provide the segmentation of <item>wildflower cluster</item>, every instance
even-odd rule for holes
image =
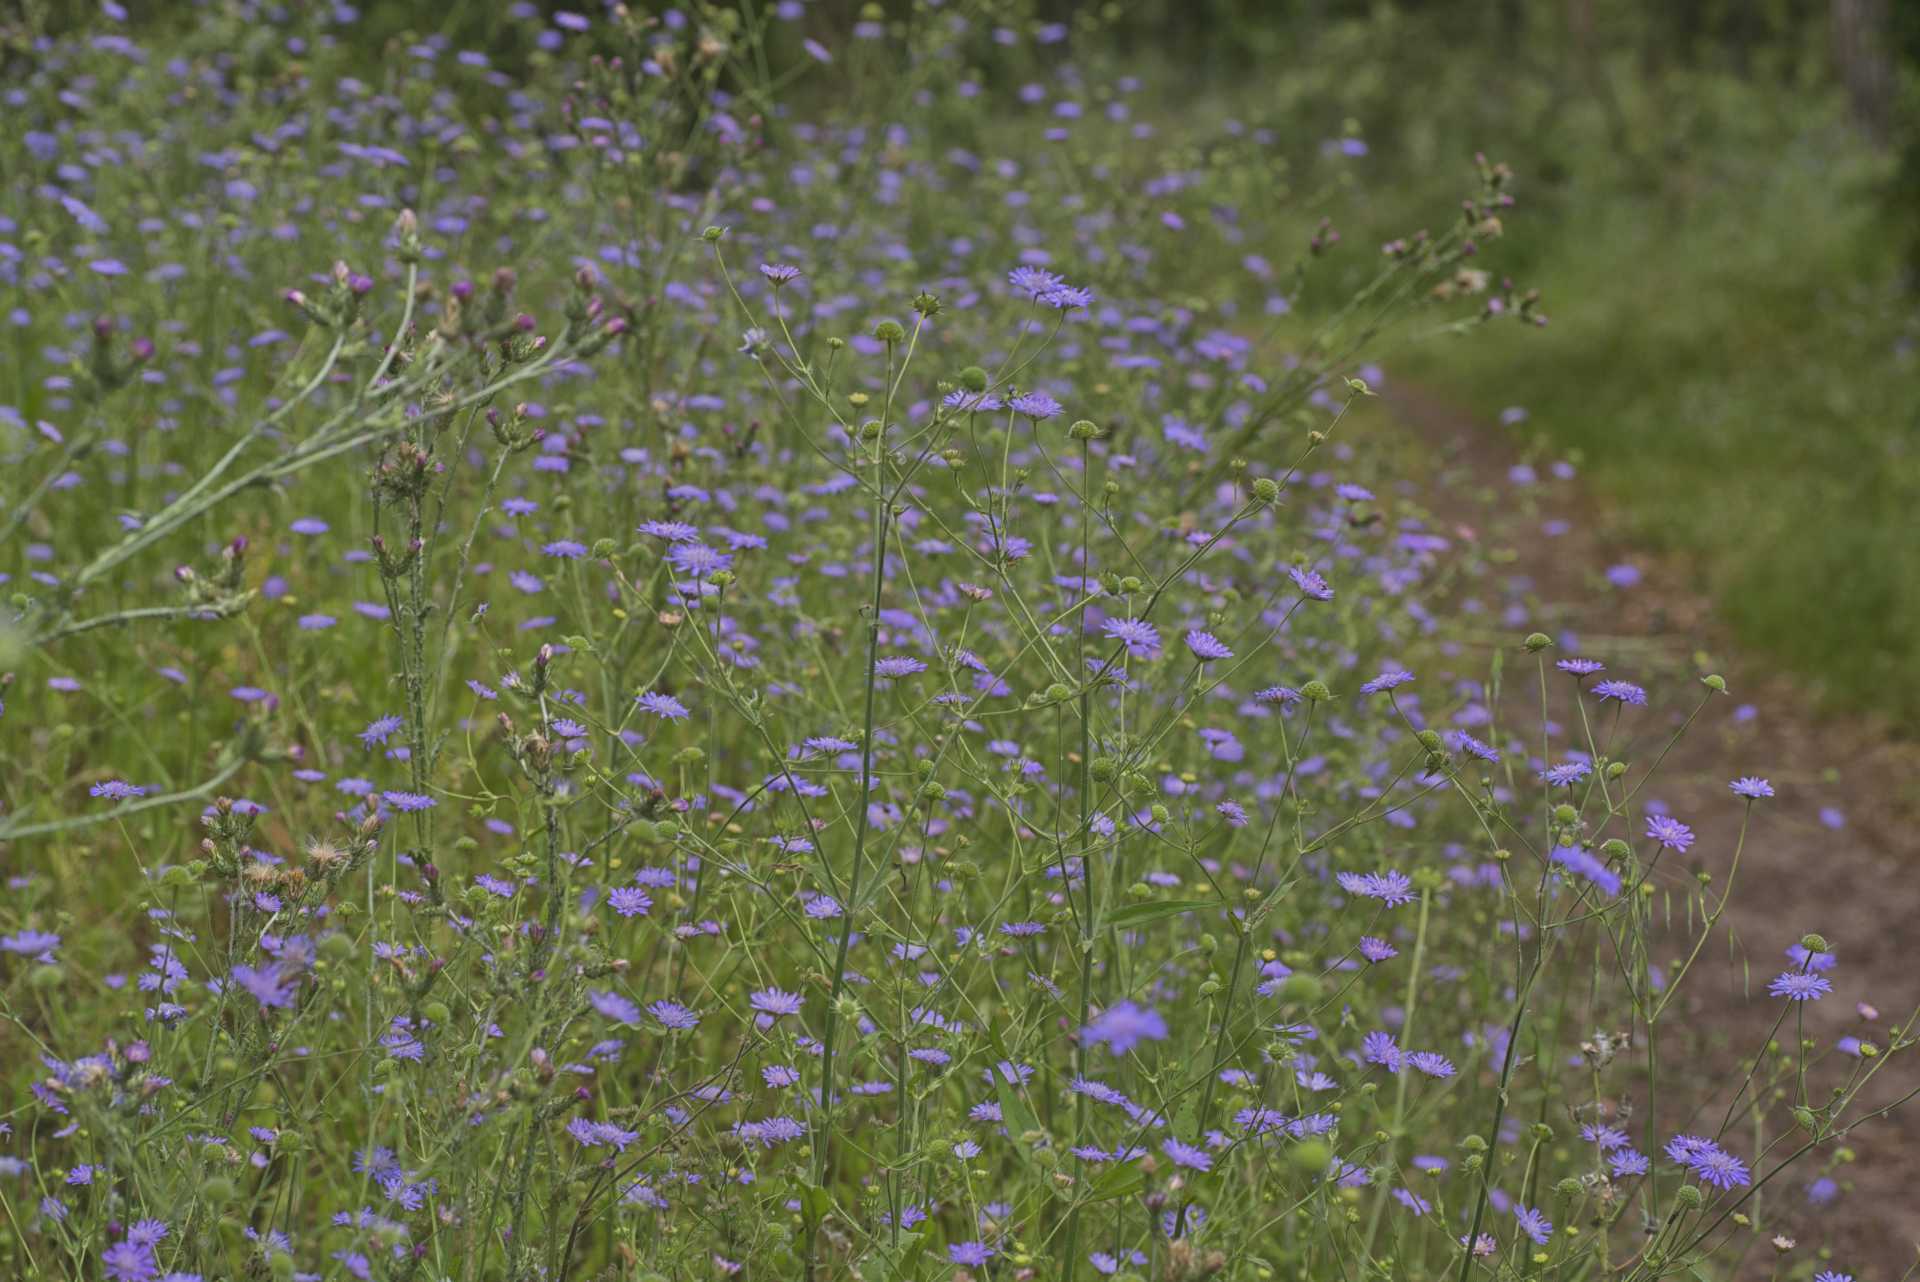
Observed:
[[[116,1278],[1052,1277],[1672,1275],[1790,1211],[1751,1198],[1793,1150],[1828,1156],[1863,1115],[1855,1100],[1912,1041],[1873,1012],[1847,1050],[1807,1036],[1757,1057],[1716,1127],[1672,1097],[1673,996],[1720,926],[1745,834],[1696,828],[1643,795],[1665,742],[1648,689],[1551,656],[1545,635],[1463,648],[1439,625],[1473,553],[1408,499],[1390,453],[1348,442],[1384,374],[1363,362],[1383,332],[1541,319],[1473,266],[1513,206],[1506,169],[1481,160],[1462,210],[1356,268],[1334,229],[1248,176],[1289,145],[1278,129],[1227,121],[1199,161],[1135,117],[1137,82],[1076,63],[1063,28],[951,4],[833,32],[796,4],[583,14],[515,5],[527,76],[429,37],[365,83],[335,50],[351,9],[236,10],[162,51],[117,33],[53,41],[9,98],[8,158],[33,177],[0,218],[0,271],[23,298],[12,322],[45,357],[1,419],[20,475],[4,506],[8,695],[0,993],[8,1275]],[[1834,953],[1809,936],[1773,986],[1779,1026],[1833,989]],[[808,70],[837,77],[817,115],[772,94]],[[1305,305],[1320,270],[1362,273],[1349,307]],[[228,50],[242,18],[271,36],[251,68]],[[1731,785],[1760,824],[1774,790],[1746,777]]]

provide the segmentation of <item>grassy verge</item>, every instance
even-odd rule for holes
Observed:
[[[1693,103],[1710,117],[1688,123],[1632,119],[1637,155],[1610,150],[1599,118],[1563,122],[1559,137],[1500,148],[1520,168],[1528,216],[1516,220],[1503,256],[1545,293],[1554,323],[1525,342],[1430,344],[1397,364],[1491,417],[1516,404],[1529,410],[1522,431],[1540,432],[1579,457],[1622,534],[1690,566],[1736,640],[1794,669],[1830,706],[1872,711],[1904,725],[1920,724],[1920,687],[1907,677],[1920,655],[1920,385],[1914,305],[1900,291],[1898,254],[1869,197],[1880,166],[1830,117],[1774,115],[1730,129],[1755,91],[1703,92]]]

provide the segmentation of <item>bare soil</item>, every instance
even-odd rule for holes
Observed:
[[[1806,1007],[1806,1035],[1826,1047],[1848,1034],[1886,1046],[1920,1007],[1920,842],[1916,842],[1920,745],[1867,718],[1824,714],[1801,688],[1730,644],[1688,566],[1644,553],[1610,537],[1607,506],[1576,479],[1517,488],[1505,479],[1526,452],[1527,429],[1492,425],[1462,412],[1428,389],[1397,384],[1384,393],[1389,417],[1443,473],[1418,491],[1444,532],[1491,555],[1502,586],[1525,596],[1529,630],[1577,634],[1584,654],[1655,691],[1654,706],[1635,715],[1680,721],[1700,696],[1699,674],[1717,670],[1729,684],[1667,758],[1646,795],[1661,798],[1700,835],[1683,867],[1711,872],[1723,886],[1745,804],[1726,787],[1736,775],[1766,776],[1779,795],[1755,807],[1730,908],[1676,1001],[1704,1041],[1698,1062],[1681,1068],[1689,1095],[1720,1091],[1704,1115],[1710,1134],[1781,1007],[1764,986],[1789,965],[1782,952],[1808,932],[1822,934],[1838,957],[1833,994]],[[1920,1097],[1903,1109],[1866,1124],[1762,1188],[1742,1276],[1806,1276],[1820,1247],[1831,1246],[1830,1266],[1867,1282],[1896,1282],[1920,1260]],[[1854,1112],[1871,1110],[1920,1087],[1920,1046],[1889,1063]],[[1829,1164],[1842,1192],[1826,1206],[1811,1205],[1805,1190],[1812,1177]],[[1624,561],[1642,570],[1641,581],[1623,590],[1606,584],[1601,571]],[[1831,1059],[1815,1072],[1815,1102],[1845,1071]],[[1778,1261],[1767,1239],[1780,1232],[1800,1243]],[[1648,720],[1637,744],[1665,741],[1664,721]],[[1555,518],[1571,523],[1567,533],[1546,537],[1541,522]],[[1830,1163],[1843,1145],[1858,1161]],[[1857,1002],[1878,1008],[1878,1018],[1862,1017]],[[1791,1018],[1780,1033],[1791,1045]]]

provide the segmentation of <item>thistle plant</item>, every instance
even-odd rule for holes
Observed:
[[[1481,555],[1428,521],[1382,432],[1377,357],[1393,344],[1542,319],[1536,299],[1476,265],[1522,208],[1505,167],[1478,159],[1445,226],[1359,256],[1311,200],[1253,180],[1248,158],[1287,144],[1264,124],[1152,153],[1130,80],[1080,62],[1054,26],[942,5],[825,34],[799,8],[695,5],[662,16],[513,13],[535,52],[521,79],[429,38],[366,84],[331,39],[348,15],[212,10],[170,61],[123,37],[50,41],[11,104],[24,124],[5,144],[39,184],[4,216],[19,324],[57,365],[6,414],[21,481],[0,510],[8,538],[6,905],[0,908],[0,1046],[6,1047],[0,1259],[20,1278],[879,1278],[1666,1277],[1718,1268],[1804,1222],[1783,1173],[1840,1159],[1849,1134],[1894,1107],[1914,1024],[1862,1007],[1860,1030],[1835,1043],[1805,1023],[1846,974],[1813,922],[1757,946],[1786,952],[1720,1092],[1680,1066],[1703,1050],[1675,997],[1723,939],[1747,832],[1781,799],[1745,774],[1738,831],[1701,830],[1653,799],[1671,744],[1716,717],[1718,676],[1667,721],[1651,689],[1531,631],[1517,601],[1493,640],[1461,642],[1462,588],[1489,581]],[[122,62],[135,66],[111,127],[70,114]],[[223,51],[244,20],[274,35],[245,74]],[[1040,76],[1008,96],[965,69],[992,53],[996,77]]]

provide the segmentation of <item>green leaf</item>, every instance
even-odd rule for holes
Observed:
[[[919,1233],[903,1234],[898,1247],[883,1243],[867,1253],[861,1262],[861,1276],[876,1282],[907,1282],[918,1277],[920,1261],[927,1247],[925,1236]]]
[[[825,1219],[831,1209],[832,1197],[826,1189],[797,1178],[792,1181],[793,1193],[800,1206],[803,1222],[811,1229]]]
[[[1132,928],[1173,916],[1205,910],[1217,910],[1223,906],[1219,900],[1187,899],[1131,904],[1118,909],[1107,916],[1102,924],[1117,929]]]
[[[998,1064],[1012,1061],[997,1031],[989,1024],[984,1029],[996,1058],[989,1071],[1002,1112],[1002,1120],[1022,1160],[1031,1163],[1031,1146],[1021,1137],[1032,1132],[1046,1133],[1026,1101],[1019,1084],[1008,1081]]]
[[[1093,1181],[1087,1195],[1087,1200],[1094,1202],[1108,1201],[1133,1196],[1144,1189],[1147,1181],[1146,1173],[1141,1163],[1133,1162],[1107,1171]]]

